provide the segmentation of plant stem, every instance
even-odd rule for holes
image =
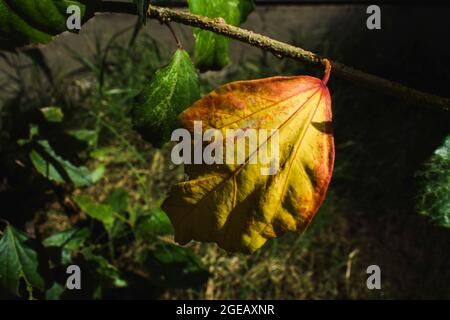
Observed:
[[[162,24],[172,21],[214,32],[239,41],[244,42],[272,53],[278,57],[286,57],[301,61],[313,65],[317,65],[325,67],[327,59],[331,64],[332,68],[332,74],[356,84],[403,100],[416,105],[430,107],[447,113],[450,109],[450,99],[427,93],[407,87],[399,83],[388,80],[353,68],[320,56],[312,52],[306,50],[268,37],[242,28],[230,25],[218,19],[213,19],[196,15],[183,11],[150,5],[148,11],[148,17],[159,20]],[[136,10],[133,4],[105,1],[99,11],[106,12],[118,12],[136,14]]]
[[[170,23],[171,22],[166,22],[165,25],[167,26],[176,42],[178,49],[183,49],[183,47],[180,40],[179,39],[175,31]]]

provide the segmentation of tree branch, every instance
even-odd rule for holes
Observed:
[[[327,59],[332,64],[332,74],[343,79],[379,92],[393,96],[415,105],[431,107],[437,110],[448,112],[450,109],[450,99],[423,92],[415,89],[409,88],[403,85],[347,66],[341,63],[324,58],[316,54],[298,47],[278,41],[242,28],[237,27],[224,23],[219,19],[212,19],[192,14],[184,11],[166,8],[150,5],[148,11],[148,16],[163,23],[172,21],[207,30],[254,46],[270,52],[279,57],[287,57],[313,65],[318,65],[325,68]],[[128,13],[137,12],[129,6],[126,10],[124,2],[120,5],[116,2],[115,7],[109,6],[108,1],[103,3],[101,11],[106,12],[117,12],[120,6],[121,12]]]

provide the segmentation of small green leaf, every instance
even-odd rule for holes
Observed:
[[[91,157],[100,161],[104,161],[106,162],[111,160],[115,155],[117,151],[117,149],[113,147],[101,147],[103,148],[98,148],[90,152],[90,157]]]
[[[127,212],[120,212],[111,205],[107,203],[98,203],[94,201],[88,197],[80,195],[81,196],[75,196],[74,200],[77,204],[86,214],[92,218],[101,222],[108,233],[110,239],[114,239],[122,235],[127,232],[129,227],[129,223],[126,216]]]
[[[47,290],[45,296],[46,296],[46,300],[61,300],[61,297],[65,290],[65,287],[60,284],[56,282],[54,282],[52,286]]]
[[[127,281],[123,278],[119,270],[106,259],[103,256],[95,254],[91,249],[84,249],[82,253],[86,260],[90,263],[91,267],[91,272],[95,272],[102,287],[113,287],[122,288],[128,285]]]
[[[44,247],[61,247],[74,237],[74,235],[80,230],[77,228],[72,228],[56,233],[45,239],[42,243]]]
[[[90,147],[94,146],[95,142],[97,138],[97,133],[95,130],[79,129],[77,130],[68,130],[67,133],[71,136],[79,140],[80,141],[84,142]]]
[[[71,182],[77,187],[90,185],[99,180],[104,172],[104,168],[100,168],[93,173],[92,173],[84,166],[78,167],[68,161],[57,155],[47,140],[39,140],[37,143],[37,147],[32,150],[29,155],[31,161],[38,172],[48,179],[59,182]]]
[[[137,236],[143,239],[148,239],[152,240],[156,236],[160,236],[164,235],[173,234],[174,230],[172,225],[166,213],[160,208],[154,208],[148,211],[139,212],[135,230]]]
[[[29,134],[28,138],[24,139],[20,139],[17,141],[18,145],[23,146],[28,144],[31,143],[34,137],[39,135],[39,126],[35,124],[30,124],[29,129]]]
[[[39,129],[38,125],[32,124],[30,124],[29,135],[29,137],[30,141],[34,137],[38,135],[39,135]]]
[[[78,251],[82,249],[91,234],[89,228],[83,227],[85,228],[71,228],[55,234],[45,239],[43,242],[44,247],[56,247],[61,248],[61,257],[60,262],[62,265],[66,265],[72,262],[72,252]]]
[[[194,57],[195,63],[201,71],[212,70],[219,70],[226,66],[229,62],[229,39],[223,36],[197,28],[193,29],[196,42]],[[237,26],[244,22],[249,14],[254,8],[254,0],[189,0],[188,2],[191,13],[212,18],[220,18],[224,19],[226,23]]]
[[[148,85],[136,98],[134,107],[132,113],[133,121],[135,129],[147,140],[157,147],[170,140],[172,131],[178,127],[177,116],[200,97],[200,93],[197,74],[187,52],[180,49],[175,52],[169,65],[156,72],[154,79]]]
[[[40,110],[44,117],[48,122],[57,123],[59,123],[63,121],[64,115],[60,107],[51,106],[40,109]]]
[[[98,182],[103,177],[106,170],[106,169],[105,165],[101,164],[95,169],[95,170],[91,172],[90,177],[91,180],[93,184]]]
[[[109,233],[111,232],[114,225],[115,218],[114,215],[114,209],[110,205],[97,203],[88,197],[80,195],[73,198],[76,203],[88,216],[101,222]]]
[[[124,213],[128,212],[129,207],[128,198],[128,194],[126,190],[122,188],[119,188],[115,190],[106,198],[105,203],[106,204],[110,205],[116,212],[120,213]]]
[[[450,228],[450,136],[447,136],[443,144],[439,147],[416,175],[420,182],[420,189],[417,204],[417,208],[419,213],[430,218],[433,223],[439,226]]]
[[[0,287],[8,290],[14,294],[19,295],[19,284],[21,279],[23,279],[31,296],[33,288],[37,288],[43,291],[45,285],[44,280],[38,271],[38,257],[37,252],[27,245],[26,242],[29,238],[26,234],[14,228],[8,224],[4,231],[4,234],[0,241]]]
[[[62,248],[61,255],[61,264],[66,265],[72,263],[72,253],[80,250],[87,245],[88,238],[92,235],[89,229],[85,227],[80,229],[73,236]]]
[[[145,266],[149,273],[154,276],[150,279],[156,284],[164,287],[179,288],[186,288],[198,286],[206,282],[209,276],[208,272],[200,260],[191,250],[167,243],[158,243],[153,250],[146,250],[138,254],[135,259],[140,263]]]

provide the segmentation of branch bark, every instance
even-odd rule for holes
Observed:
[[[327,58],[322,57],[314,53],[292,45],[278,41],[245,29],[227,24],[218,19],[212,19],[192,14],[184,11],[150,5],[148,11],[148,16],[163,23],[172,21],[214,32],[215,33],[246,43],[270,52],[279,57],[288,57],[308,64],[321,66],[325,68],[327,59],[332,64],[332,74],[351,82],[385,94],[390,95],[405,101],[416,105],[430,107],[447,113],[450,109],[450,99],[427,93],[407,87],[399,83],[388,80],[353,68]],[[135,13],[136,11],[133,4],[116,3],[115,7],[107,1],[103,3],[101,11],[106,12],[112,12]]]

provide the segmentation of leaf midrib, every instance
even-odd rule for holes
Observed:
[[[18,251],[17,244],[15,240],[15,236],[10,227],[8,225],[7,232],[9,233],[10,243],[11,241],[14,250],[13,251],[15,255],[15,260],[19,267],[19,278],[23,278],[27,286],[28,287],[32,287],[31,283],[28,279],[25,273],[19,257]]]
[[[273,134],[272,134],[261,144],[258,147],[246,160],[244,163],[239,166],[239,168],[234,171],[228,176],[225,178],[218,184],[212,189],[205,194],[205,196],[200,199],[195,205],[198,207],[208,196],[219,188],[231,178],[241,171],[243,167],[247,164],[254,152],[257,152],[262,145],[265,144],[272,138]],[[282,123],[278,129],[280,129],[284,126],[291,120],[294,118],[295,114],[301,110],[304,105],[314,96],[317,94],[322,87],[320,85],[317,90],[310,96],[309,96],[303,104],[297,108],[297,110],[283,123]],[[181,221],[185,219],[191,212],[188,212],[182,216],[180,220]],[[212,178],[208,176],[204,179]]]

